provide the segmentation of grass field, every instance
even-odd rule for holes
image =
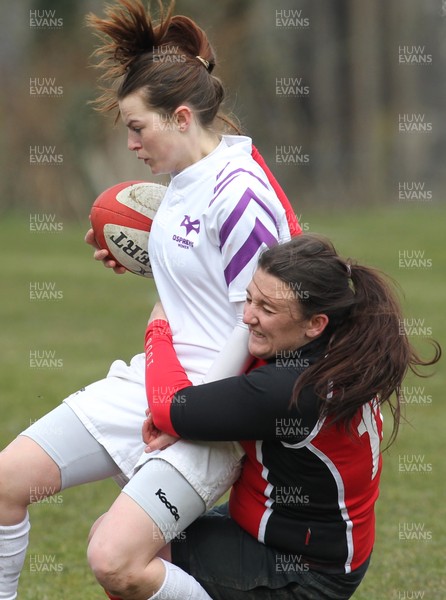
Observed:
[[[87,383],[103,376],[112,360],[119,357],[127,360],[142,349],[143,332],[154,296],[153,283],[132,275],[117,277],[93,261],[90,250],[82,241],[87,224],[60,223],[60,232],[30,231],[29,215],[2,218],[2,241],[8,257],[2,263],[1,339],[1,417],[0,442],[2,447],[32,421],[56,406],[63,397]],[[377,509],[377,540],[370,569],[362,585],[355,595],[355,600],[385,600],[409,598],[446,599],[445,551],[446,533],[444,431],[446,413],[442,396],[446,383],[446,370],[442,359],[432,379],[416,380],[409,376],[406,385],[410,402],[406,408],[407,423],[402,426],[397,442],[385,455],[380,498]],[[425,338],[431,335],[445,346],[446,324],[443,314],[446,306],[445,211],[432,204],[400,205],[384,208],[314,212],[302,215],[305,228],[326,234],[343,254],[383,269],[398,280],[405,294],[404,303],[408,327],[414,342],[420,349],[429,350]],[[85,556],[85,540],[91,524],[112,502],[119,489],[111,482],[103,482],[66,491],[49,501],[30,508],[32,527],[29,554],[22,574],[19,592],[19,600],[101,599],[105,597],[89,572]]]

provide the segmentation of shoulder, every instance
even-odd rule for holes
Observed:
[[[269,438],[274,441],[292,445],[296,444],[305,445],[310,439],[319,421],[319,414],[320,402],[312,387],[308,386],[301,391],[297,402],[292,402],[295,385],[302,371],[301,369],[280,366],[273,363],[269,363],[250,372],[246,377],[246,388],[241,390],[247,394],[251,394],[256,397],[257,415],[269,414],[275,425],[274,435]]]
[[[245,384],[254,390],[274,396],[277,400],[284,397],[289,402],[294,387],[303,370],[289,366],[283,366],[280,360],[272,360],[266,364],[252,370],[247,374],[242,376]],[[315,396],[312,391],[306,390],[305,397],[309,399]]]
[[[244,219],[252,224],[257,217],[265,224],[270,223],[274,230],[280,230],[286,217],[285,210],[270,183],[266,174],[257,162],[252,158],[251,153],[252,146],[249,138],[241,138],[240,142],[236,140],[222,152],[219,158],[219,167],[216,171],[212,193],[208,206],[208,216],[214,215],[219,219]]]
[[[230,193],[233,193],[236,188],[243,189],[250,188],[263,195],[265,194],[275,196],[274,192],[265,173],[258,163],[252,158],[252,142],[250,138],[242,136],[224,136],[223,140],[227,146],[221,153],[219,157],[220,164],[215,177],[214,201],[229,188]]]

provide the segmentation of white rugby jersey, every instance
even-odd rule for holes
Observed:
[[[291,239],[285,211],[262,169],[251,156],[252,146],[251,139],[243,136],[223,136],[221,143],[212,153],[173,177],[154,220],[149,239],[149,253],[157,289],[171,327],[175,349],[179,359],[190,379],[195,384],[202,380],[234,328],[236,321],[235,309],[231,303],[244,301],[247,287],[255,270],[260,252],[270,245]]]

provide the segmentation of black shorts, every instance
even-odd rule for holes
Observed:
[[[349,574],[330,575],[310,570],[307,565],[298,561],[295,556],[278,551],[259,542],[244,530],[229,517],[227,504],[215,508],[189,526],[180,536],[171,542],[172,562],[196,578],[214,600],[235,600],[239,599],[276,600],[346,600],[351,597],[363,578],[368,567],[369,559],[358,569]]]

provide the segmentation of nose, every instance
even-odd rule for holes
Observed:
[[[141,144],[132,131],[128,131],[128,149],[131,151],[135,151],[141,148]]]
[[[243,322],[248,325],[252,325],[257,323],[258,322],[258,318],[257,318],[255,309],[253,308],[253,304],[246,301],[244,305],[243,314]]]

